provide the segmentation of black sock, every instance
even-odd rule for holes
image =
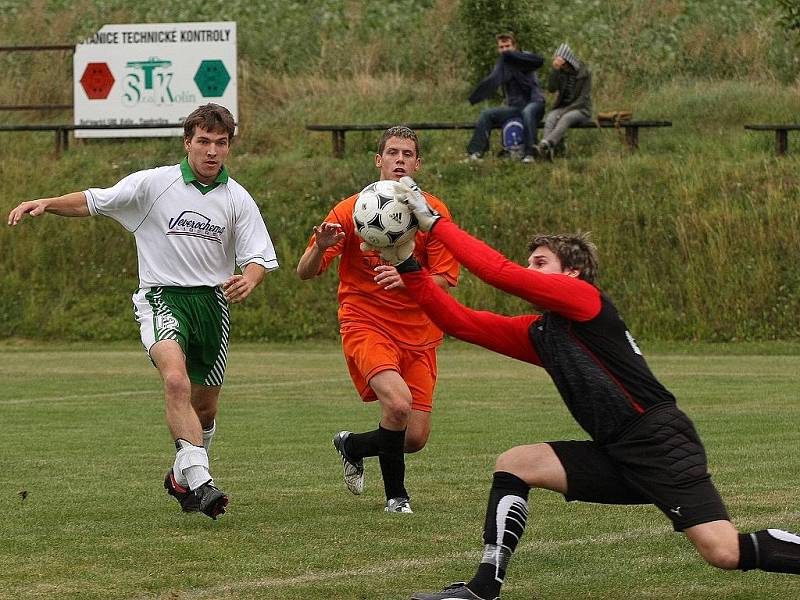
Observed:
[[[738,535],[739,543],[739,564],[737,568],[740,570],[745,571],[751,570],[757,568],[757,561],[756,548],[752,538],[753,534],[740,534]]]
[[[388,430],[379,425],[377,438],[379,450],[378,454],[384,485],[387,500],[392,498],[403,497],[409,497],[404,485],[405,466],[404,459],[404,444],[405,430],[397,431]]]
[[[767,529],[748,534],[739,534],[740,559],[738,569],[745,571],[757,568],[765,571],[796,574],[800,574],[800,536],[790,532],[776,529]]]
[[[379,442],[378,444],[379,429],[374,430],[362,433],[353,433],[347,437],[345,444],[345,450],[352,459],[359,460],[365,457],[378,456],[379,452]]]
[[[483,557],[476,574],[468,584],[469,589],[482,598],[492,599],[498,596],[504,579],[507,565],[524,531],[528,510],[527,500],[530,487],[517,476],[506,472],[495,472],[489,498],[483,535],[485,547]]]

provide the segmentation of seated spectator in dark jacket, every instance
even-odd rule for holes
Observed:
[[[548,91],[557,93],[552,109],[546,116],[542,141],[537,148],[539,154],[552,161],[554,148],[562,141],[568,128],[591,121],[592,107],[591,92],[592,76],[585,64],[578,60],[573,52],[567,44],[561,44],[555,53],[548,82]]]
[[[543,57],[537,54],[518,50],[516,41],[512,33],[501,33],[496,36],[497,48],[499,55],[492,73],[480,82],[469,98],[470,104],[475,104],[489,98],[497,88],[502,86],[507,106],[487,108],[481,111],[473,136],[468,145],[467,150],[470,159],[477,160],[489,149],[489,139],[492,128],[502,127],[505,122],[515,117],[522,117],[524,129],[523,144],[525,162],[532,160],[537,138],[537,126],[544,113],[545,101],[540,88],[536,71],[541,67],[544,61]]]

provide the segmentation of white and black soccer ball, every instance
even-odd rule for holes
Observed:
[[[406,205],[394,199],[394,181],[382,180],[368,185],[360,192],[354,206],[353,217],[357,233],[362,239],[375,248],[382,248],[406,241],[417,232],[417,221],[413,214]]]

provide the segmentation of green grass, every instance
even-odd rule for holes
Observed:
[[[418,589],[430,589],[471,574],[478,557],[487,490],[496,454],[513,445],[551,439],[583,438],[542,370],[451,341],[442,350],[433,432],[427,449],[408,458],[408,486],[413,496],[414,516],[385,515],[376,460],[368,461],[366,494],[357,498],[345,491],[330,438],[340,427],[361,430],[375,426],[378,411],[357,401],[336,344],[234,345],[221,404],[218,434],[211,452],[214,474],[231,496],[230,512],[216,523],[199,515],[183,515],[161,487],[161,476],[171,462],[172,448],[164,423],[159,379],[137,344],[47,345],[19,342],[0,345],[2,444],[0,448],[0,598],[295,599],[399,599]],[[796,475],[800,470],[800,407],[796,401],[800,380],[800,344],[773,346],[662,345],[649,351],[652,368],[693,418],[706,443],[713,474],[737,524],[750,530],[773,526],[798,529]],[[791,576],[717,571],[705,565],[655,508],[566,504],[556,493],[532,492],[530,525],[512,564],[503,599],[789,598],[798,584]]]

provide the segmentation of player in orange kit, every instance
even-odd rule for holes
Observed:
[[[364,485],[364,457],[378,456],[386,495],[386,512],[412,513],[409,496],[404,484],[405,470],[404,452],[417,452],[425,446],[431,429],[432,398],[437,376],[436,349],[442,342],[442,333],[407,294],[398,271],[374,250],[362,250],[352,216],[357,193],[337,204],[319,226],[314,227],[314,233],[297,267],[299,278],[306,280],[321,275],[339,255],[338,313],[343,350],[350,375],[363,402],[378,400],[382,409],[378,429],[362,433],[338,432],[332,441],[343,462],[345,483],[352,493],[361,495]],[[403,126],[394,126],[383,132],[375,160],[381,179],[398,181],[402,176],[413,176],[420,166],[418,138],[413,130]],[[445,290],[457,283],[459,268],[451,253],[425,233],[417,232],[414,255],[432,274],[436,283]],[[441,213],[449,215],[448,209],[438,198],[426,193],[426,200]]]

